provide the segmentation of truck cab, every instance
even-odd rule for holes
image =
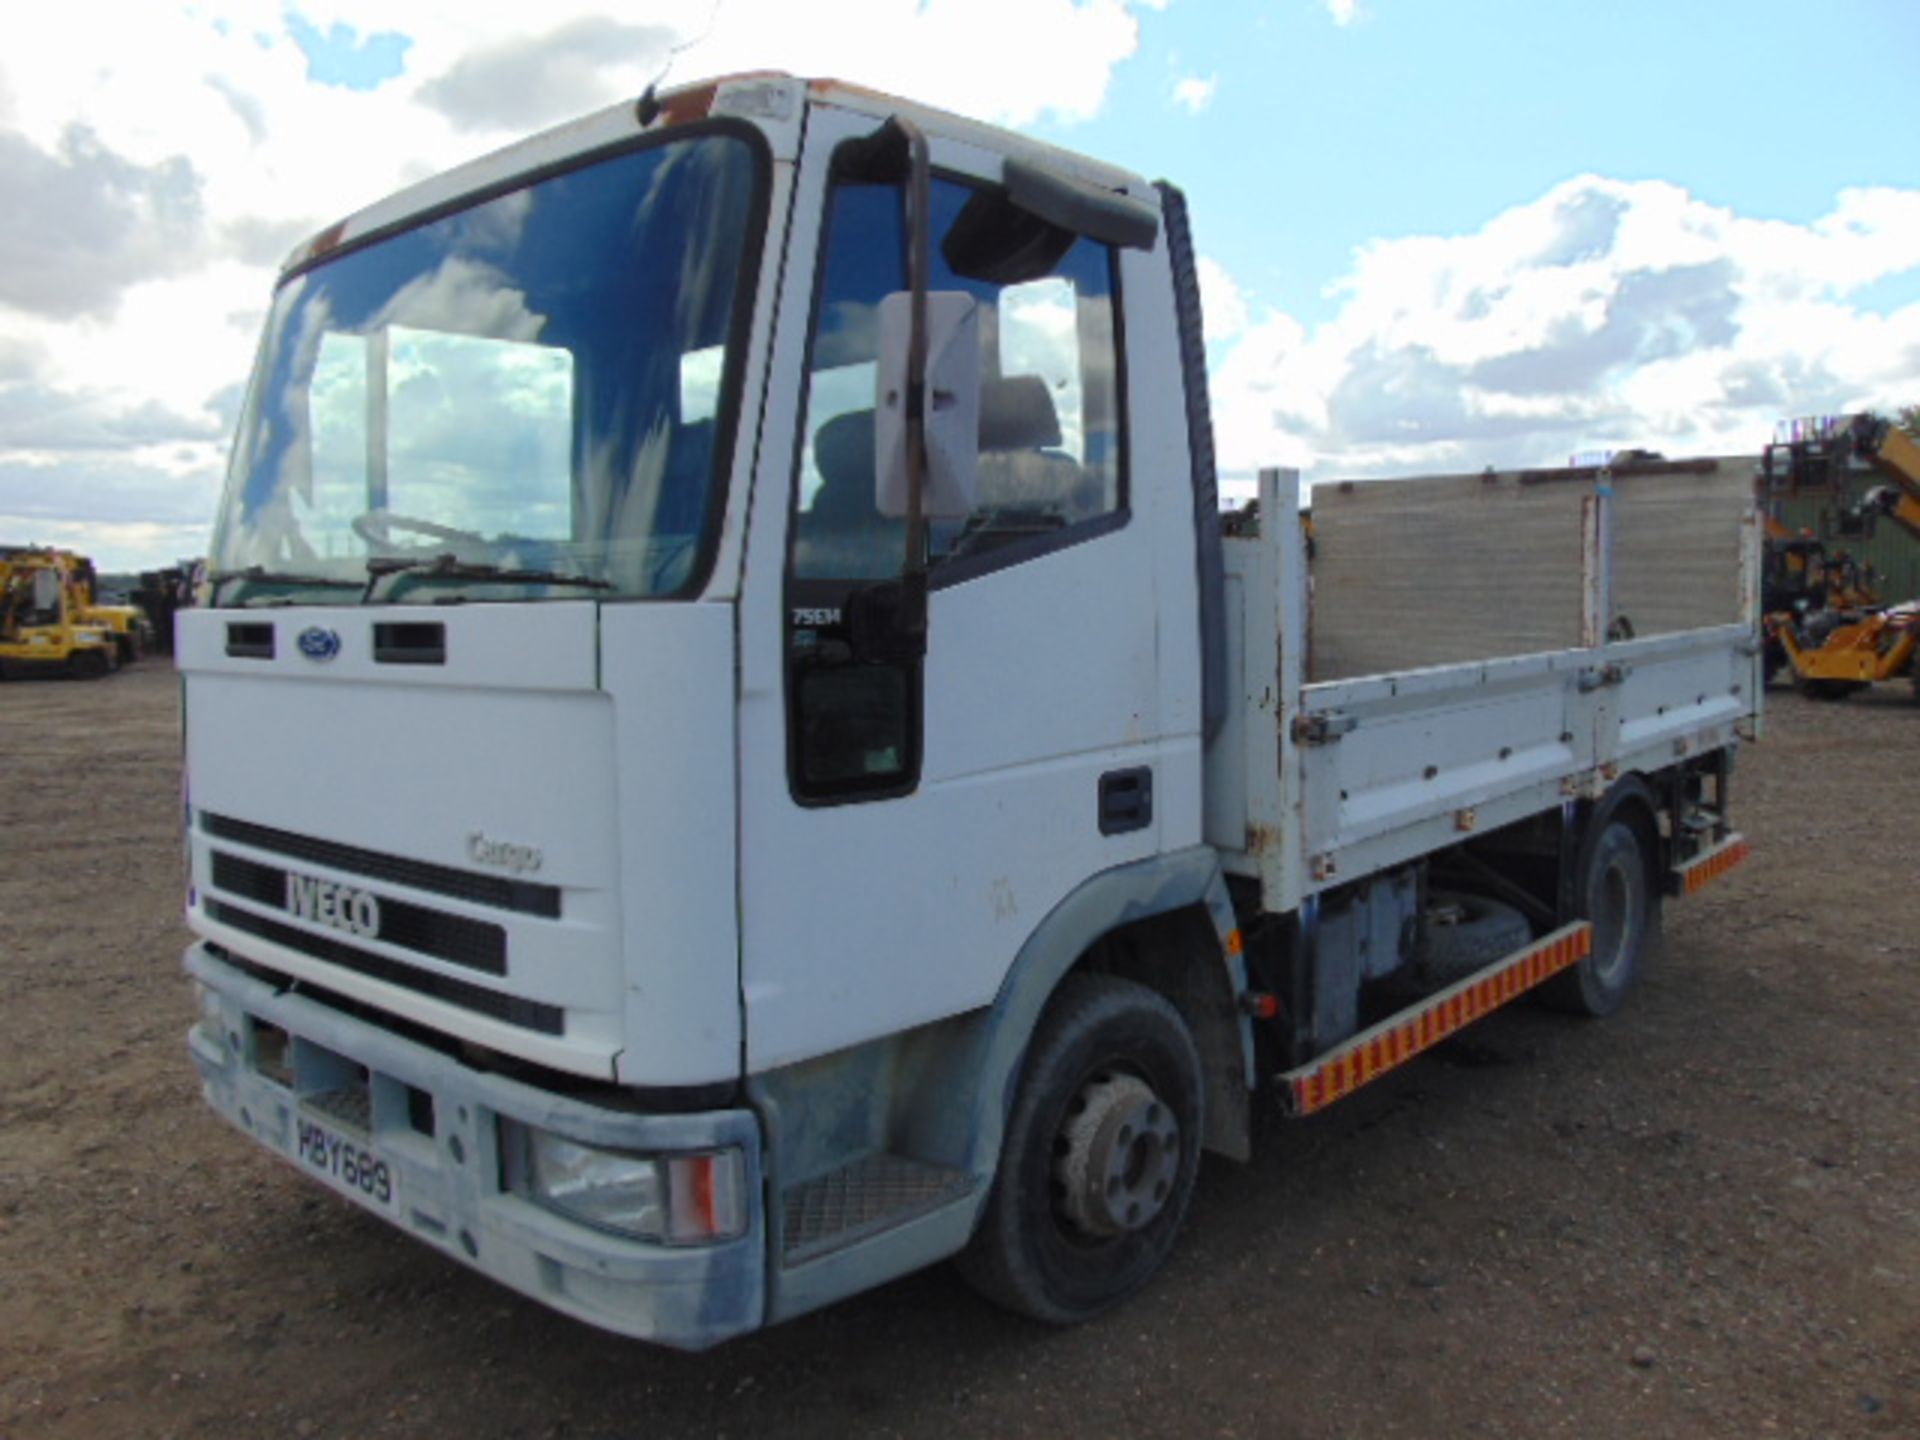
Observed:
[[[1210,743],[1278,758],[1275,670],[1229,626],[1192,253],[1178,191],[1014,135],[835,82],[752,75],[642,97],[424,183],[322,232],[289,259],[266,328],[210,557],[210,603],[177,619],[185,696],[196,1060],[213,1108],[261,1143],[452,1257],[596,1326],[687,1348],[713,1344],[957,1253],[987,1294],[1050,1321],[1084,1318],[1138,1290],[1170,1251],[1203,1149],[1244,1156],[1251,1094],[1272,1072],[1353,1037],[1361,1017],[1275,1039],[1289,1000],[1261,969],[1314,954],[1297,920],[1242,938],[1261,901],[1259,860],[1235,868],[1207,831]],[[1387,930],[1416,920],[1421,887],[1393,839],[1370,842],[1402,875],[1365,914]],[[1666,851],[1650,800],[1635,905],[1607,943],[1636,946]],[[1266,738],[1225,722],[1235,706],[1265,717]],[[1545,780],[1549,817],[1584,793]],[[1555,930],[1557,966],[1588,954]],[[1698,774],[1661,794],[1714,795]],[[1249,821],[1225,848],[1260,849]]]
[[[892,640],[884,596],[902,575],[907,522],[878,511],[873,436],[880,303],[909,286],[910,168],[888,129],[902,104],[838,84],[761,77],[720,83],[607,112],[390,201],[320,236],[288,266],[267,329],[211,561],[212,606],[180,617],[192,814],[194,969],[220,1022],[195,1031],[203,1068],[243,1092],[276,1067],[291,1093],[238,1107],[297,1154],[299,1112],[342,1103],[362,1117],[341,1132],[384,1160],[400,1224],[614,1329],[697,1343],[812,1304],[968,1235],[998,1139],[999,1096],[930,1101],[898,1080],[903,1067],[968,1067],[1023,955],[1076,895],[1105,917],[1150,898],[1164,857],[1199,848],[1201,712],[1194,494],[1160,194],[1141,180],[934,112],[909,109],[929,152],[930,289],[975,301],[981,379],[976,505],[927,524],[924,644]],[[1010,158],[1072,190],[1123,197],[1148,225],[1127,247],[1060,228],[1007,200]],[[665,1166],[643,1217],[567,1207],[582,1143],[630,1154],[699,1153],[695,1168]],[[697,1217],[671,1198],[684,1183],[700,1189]]]

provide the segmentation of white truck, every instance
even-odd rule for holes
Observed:
[[[1244,1158],[1256,1101],[1312,1112],[1532,986],[1592,1016],[1618,1006],[1656,935],[1662,897],[1695,889],[1746,853],[1727,811],[1733,750],[1758,721],[1757,536],[1750,462],[1320,486],[1308,531],[1292,475],[1264,474],[1259,504],[1221,519],[1193,255],[1180,192],[1014,135],[843,84],[756,74],[644,96],[428,181],[324,231],[289,259],[265,330],[213,546],[210,605],[177,618],[185,707],[194,1057],[211,1107],[256,1141],[456,1260],[597,1327],[691,1349],[779,1321],[951,1256],[990,1298],[1055,1323],[1089,1317],[1135,1293],[1171,1253],[1204,1151]]]

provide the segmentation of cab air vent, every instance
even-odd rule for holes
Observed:
[[[444,665],[446,657],[444,624],[437,622],[417,622],[413,623],[375,623],[373,653],[376,663],[393,664]]]
[[[228,623],[225,654],[235,658],[273,659],[275,654],[275,628],[269,623]]]

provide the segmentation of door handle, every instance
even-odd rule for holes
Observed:
[[[1104,835],[1113,835],[1147,828],[1152,823],[1152,769],[1144,766],[1106,772],[1100,777],[1098,815],[1100,832]]]

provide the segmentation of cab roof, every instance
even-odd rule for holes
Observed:
[[[536,172],[562,166],[581,155],[646,134],[723,115],[772,126],[797,125],[803,105],[824,105],[874,117],[877,122],[902,114],[928,134],[1025,160],[1158,207],[1158,193],[1140,176],[1018,133],[832,77],[807,79],[761,70],[702,80],[615,104],[528,137],[395,192],[312,235],[286,258],[283,278],[356,241],[405,224],[426,213],[456,206],[464,198]]]

